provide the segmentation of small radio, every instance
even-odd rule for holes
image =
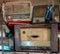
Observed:
[[[40,24],[36,24],[30,25],[32,24],[29,24],[25,25],[15,25],[15,47],[16,51],[35,51],[46,50],[50,51],[50,50],[54,52],[58,51],[57,50],[58,43],[57,45],[58,42],[57,33],[58,28],[57,30],[57,25],[55,24],[50,25],[46,24],[42,24],[38,25]],[[55,26],[56,26],[56,28],[52,28]],[[54,30],[55,30],[55,31],[54,32]],[[56,40],[56,41],[55,42],[55,40]],[[54,45],[56,46],[53,46]]]
[[[31,21],[32,15],[32,5],[30,1],[16,1],[14,2],[7,2],[5,5],[5,12],[6,20],[9,21],[18,21],[16,22],[21,21]]]
[[[46,28],[21,28],[20,33],[21,31],[20,35],[21,33],[21,45],[24,46],[48,46],[46,47],[50,46],[49,35],[50,37],[50,30]],[[43,39],[43,37],[44,37],[44,38]],[[39,42],[40,42],[40,43],[39,44]]]
[[[34,6],[33,9],[32,19],[33,23],[38,23],[45,22],[45,18],[44,15],[45,17],[46,7],[48,6],[45,5],[41,6],[43,5],[39,6]]]

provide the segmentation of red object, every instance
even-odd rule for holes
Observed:
[[[57,31],[60,32],[60,30]]]
[[[32,21],[17,21],[13,22],[15,21],[11,21],[7,23],[10,25],[10,24],[13,25],[24,24],[28,24]]]
[[[10,21],[8,22],[8,26],[10,29],[14,28],[14,25],[18,25],[25,24],[30,24],[32,22],[30,21]]]

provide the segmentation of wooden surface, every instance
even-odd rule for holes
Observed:
[[[31,41],[31,46],[50,46],[50,30],[46,28],[25,28],[27,29],[23,29],[19,30],[21,31],[20,35],[21,33],[21,39],[22,45],[28,45],[25,43],[30,43]],[[32,36],[39,36],[37,38],[33,38]],[[25,35],[24,33],[25,31]],[[40,42],[40,43],[39,44],[39,42]]]

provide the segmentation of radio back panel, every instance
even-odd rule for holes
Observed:
[[[7,21],[31,21],[32,9],[32,5],[30,1],[18,1],[16,2],[7,2],[5,6],[6,6],[5,9],[5,13],[7,14],[5,14],[7,19],[9,20]]]

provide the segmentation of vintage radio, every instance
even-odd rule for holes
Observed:
[[[57,25],[55,24],[50,25],[50,27],[47,23],[46,25],[44,24],[38,25],[40,24],[36,24],[30,25],[32,24],[29,24],[25,25],[15,25],[15,30],[14,28],[15,32],[15,47],[16,51],[37,51],[46,50],[50,51],[51,50],[53,52],[57,52],[58,50],[58,44],[57,41],[58,43],[57,34]],[[54,28],[54,26],[55,26],[55,27]],[[54,47],[54,45],[55,45],[55,46]]]
[[[21,21],[31,21],[32,16],[31,18],[32,14],[32,5],[30,1],[17,1],[13,2],[7,2],[5,5],[5,10],[6,20],[9,21],[18,21],[16,22]]]
[[[35,6],[33,7],[33,15],[32,15],[32,21],[33,23],[43,23],[43,22],[46,22],[47,20],[52,22],[53,21],[53,22],[59,22],[59,6],[57,6],[55,5],[53,9],[53,13],[55,13],[53,14],[54,16],[53,16],[53,19],[50,19],[51,18],[51,16],[49,16],[50,15],[50,12],[49,13],[46,12],[49,11],[48,9],[49,6],[46,5]],[[49,18],[46,18],[47,14]],[[48,14],[49,14],[49,15]]]
[[[36,23],[45,22],[45,18],[44,18],[47,6],[43,5],[39,6],[34,6],[33,9],[33,13],[32,17],[33,23]]]

